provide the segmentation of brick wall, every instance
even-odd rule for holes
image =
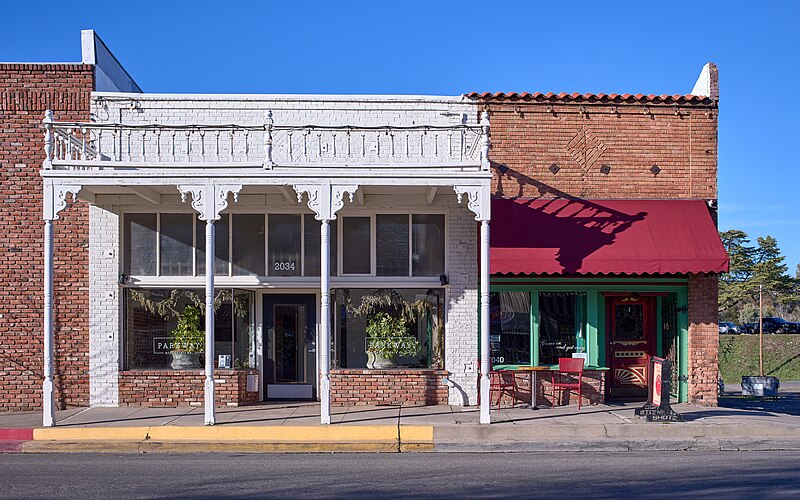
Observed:
[[[665,102],[618,102],[607,99],[527,99],[491,98],[480,101],[489,110],[491,122],[491,158],[494,171],[493,194],[498,197],[574,197],[608,199],[642,198],[717,199],[717,104],[712,100]],[[661,169],[657,175],[649,171],[654,164]],[[611,168],[608,173],[599,172],[603,164]],[[554,174],[550,169],[554,164],[560,169]]]
[[[688,369],[689,383],[688,392],[689,402],[702,405],[713,406],[717,405],[718,359],[719,335],[718,330],[718,275],[690,275],[688,287],[688,320],[689,324],[688,341]]]
[[[41,408],[41,389],[43,377],[43,260],[42,181],[39,173],[43,160],[43,133],[40,127],[46,109],[53,109],[58,120],[88,122],[94,74],[92,66],[77,64],[0,64],[0,188],[0,224],[5,235],[0,241],[0,378],[0,410],[33,410]],[[88,404],[89,398],[88,268],[88,207],[82,202],[68,206],[55,223],[54,323],[55,385],[57,407]]]
[[[340,369],[331,371],[331,404],[337,406],[399,404],[411,406],[422,405],[441,405],[448,404],[448,386],[442,381],[449,373],[445,370],[370,370]]]
[[[119,372],[119,406],[143,405],[152,407],[201,406],[204,401],[204,384],[205,376],[203,370],[135,370]],[[214,370],[216,405],[239,406],[258,402],[258,391],[252,392],[246,390],[247,375],[258,375],[258,370]]]

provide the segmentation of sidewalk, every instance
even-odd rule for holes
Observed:
[[[390,406],[332,408],[332,426],[319,426],[319,405],[314,403],[263,404],[258,406],[217,408],[217,426],[203,426],[203,409],[198,407],[160,408],[131,407],[71,409],[57,412],[57,428],[41,429],[41,413],[0,413],[0,450],[13,451],[316,451],[564,451],[693,450],[697,449],[754,450],[800,449],[800,392],[783,392],[777,401],[762,401],[730,396],[722,399],[720,407],[706,408],[683,404],[674,405],[675,410],[683,415],[685,422],[668,424],[647,422],[634,416],[634,410],[640,403],[585,406],[580,412],[574,407],[543,408],[536,411],[524,406],[492,410],[492,425],[480,425],[478,408],[449,406],[408,407]]]

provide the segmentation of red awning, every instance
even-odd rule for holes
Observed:
[[[557,199],[494,199],[492,203],[491,238],[491,274],[655,274],[718,273],[727,272],[729,260],[705,202],[698,200],[579,200]]]

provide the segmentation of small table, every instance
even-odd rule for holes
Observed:
[[[531,388],[531,410],[537,410],[539,409],[536,403],[537,401],[537,371],[551,371],[553,368],[549,365],[537,365],[535,366],[519,366],[517,369],[520,371],[529,371],[531,374],[530,378]]]

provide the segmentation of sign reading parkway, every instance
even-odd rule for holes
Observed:
[[[196,352],[200,353],[204,351],[204,340],[180,342],[170,338],[171,337],[153,337],[153,353],[159,355],[169,354],[172,352]]]

